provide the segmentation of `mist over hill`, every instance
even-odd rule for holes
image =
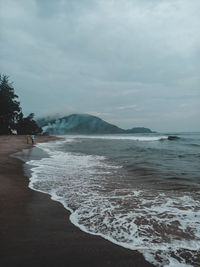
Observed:
[[[125,130],[107,122],[95,116],[87,114],[73,114],[62,118],[51,120],[45,119],[47,120],[43,119],[38,120],[38,124],[42,127],[44,133],[55,134],[53,135],[75,134],[106,134],[139,133],[153,133],[150,129],[142,127],[137,127],[127,130]]]

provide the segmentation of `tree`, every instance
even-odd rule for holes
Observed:
[[[16,99],[19,97],[14,93],[14,89],[8,79],[8,76],[3,75],[0,75],[0,134],[10,134],[12,129],[15,129],[15,125],[16,125],[19,114],[21,111],[20,104]]]
[[[38,126],[34,119],[34,113],[30,113],[27,117],[24,117],[20,106],[20,102],[16,100],[19,97],[14,93],[14,89],[8,79],[8,76],[3,75],[0,75],[0,134],[11,134],[13,130],[17,130],[18,135],[19,134],[34,134],[41,133],[42,129]]]
[[[21,112],[19,115],[17,126],[17,133],[20,134],[37,134],[42,132],[42,130],[37,124],[33,118],[34,118],[34,113],[30,113],[27,117],[23,117],[23,113]]]

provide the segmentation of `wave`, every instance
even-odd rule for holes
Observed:
[[[81,138],[96,139],[114,140],[125,140],[142,141],[154,141],[167,140],[168,138],[168,136],[140,136],[124,134],[125,135],[73,135],[69,137],[75,139]],[[68,138],[68,136],[63,136],[64,138]]]
[[[200,231],[199,227],[200,213],[199,207],[200,202],[189,195],[182,196],[177,193],[170,195],[163,193],[150,190],[141,190],[131,186],[120,171],[122,167],[114,162],[110,162],[103,156],[86,155],[79,153],[72,153],[59,151],[59,147],[63,145],[63,141],[58,141],[55,143],[38,144],[37,146],[49,154],[50,158],[44,158],[40,160],[32,160],[26,164],[33,166],[29,187],[37,191],[43,192],[51,195],[52,199],[60,202],[71,212],[70,221],[84,231],[94,235],[99,235],[118,245],[134,250],[139,250],[145,257],[148,261],[153,263],[158,266],[191,266],[186,264],[187,260],[184,255],[191,259],[199,257],[198,252],[200,248]],[[66,139],[64,142],[74,142],[74,139]]]
[[[193,144],[188,144],[189,146],[196,147],[200,147],[200,144],[191,143]]]

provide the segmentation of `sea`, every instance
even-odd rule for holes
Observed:
[[[157,266],[181,267],[186,266],[200,266],[200,133],[153,133],[151,134],[95,135],[70,135],[62,136],[62,140],[37,144],[36,148],[44,153],[43,157],[30,159],[25,165],[31,170],[29,187],[37,191],[49,194],[53,200],[61,202],[66,209],[70,211],[70,218],[71,222],[85,232],[102,237],[120,246],[141,252],[147,261]],[[177,136],[169,141],[169,136]]]

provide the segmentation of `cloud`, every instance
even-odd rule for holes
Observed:
[[[199,76],[200,62],[199,58],[200,37],[199,33],[200,23],[198,11],[200,7],[200,0],[164,0],[160,1],[150,0],[108,0],[95,1],[46,0],[42,1],[36,0],[25,1],[2,0],[0,4],[0,23],[1,27],[0,48],[1,72],[8,74],[14,82],[23,107],[26,113],[35,112],[37,116],[53,111],[63,113],[92,111],[96,114],[101,114],[105,119],[112,120],[124,127],[131,127],[134,122],[139,121],[157,129],[178,128],[187,130],[187,125],[178,109],[184,102],[193,110],[188,127],[197,130],[196,114],[200,114],[195,103],[199,102],[200,96],[199,87],[200,83]],[[171,119],[165,121],[166,113]],[[179,115],[174,117],[174,112]]]

